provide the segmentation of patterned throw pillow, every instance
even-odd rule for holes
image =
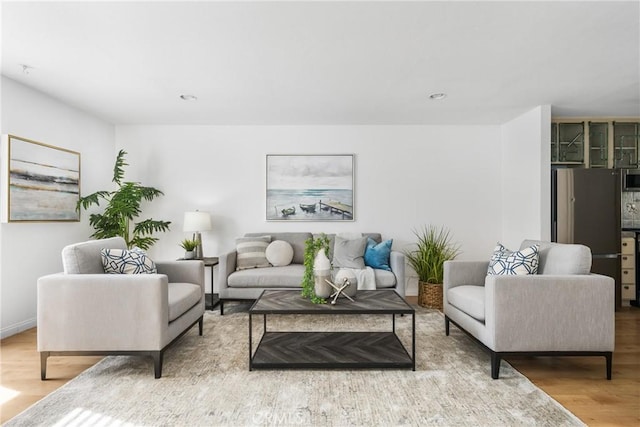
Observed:
[[[502,244],[498,243],[490,260],[487,275],[523,275],[536,274],[538,269],[539,261],[539,245],[534,245],[519,251],[513,252],[504,247]]]
[[[104,270],[106,274],[157,274],[156,265],[146,254],[141,248],[134,248],[130,250],[114,249],[101,249],[101,257]]]
[[[271,236],[260,236],[258,237],[241,237],[236,239],[237,263],[236,270],[241,270],[255,268],[270,267],[271,265],[266,257],[266,250],[271,241]]]

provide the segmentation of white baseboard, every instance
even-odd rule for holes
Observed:
[[[36,325],[36,318],[32,318],[0,329],[0,340],[19,333],[37,326]]]

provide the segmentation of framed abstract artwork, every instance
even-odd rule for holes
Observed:
[[[270,154],[266,156],[266,220],[271,221],[353,221],[355,217],[354,206],[354,154],[304,155],[292,155]]]
[[[6,211],[2,216],[9,222],[48,221],[80,221],[80,213],[75,209],[80,196],[80,153],[11,135],[6,135],[6,160],[2,164],[7,178],[5,191]]]

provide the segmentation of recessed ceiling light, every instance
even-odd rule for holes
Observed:
[[[183,94],[179,96],[182,100],[189,101],[196,101],[198,98],[196,96],[187,94]]]
[[[445,93],[434,93],[430,95],[429,94],[429,99],[434,100],[441,100],[447,97],[447,94]]]
[[[19,65],[21,69],[23,74],[25,75],[29,75],[31,71],[32,69],[33,71],[33,67],[30,66],[25,64],[19,64]]]

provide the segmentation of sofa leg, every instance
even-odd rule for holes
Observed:
[[[152,356],[154,361],[154,371],[155,377],[156,379],[161,378],[162,372],[163,357],[163,353],[162,351],[158,351],[156,352],[152,352]]]
[[[220,315],[222,316],[224,313],[224,300],[220,300]]]
[[[492,379],[498,379],[499,377],[499,373],[501,360],[501,356],[496,353],[492,351],[491,354],[491,375]]]
[[[446,315],[445,317],[445,335],[448,336],[449,336],[450,332],[450,321],[448,317]]]
[[[47,359],[48,359],[50,353],[48,352],[40,352],[41,372],[41,380],[46,380]]]
[[[608,352],[605,356],[606,360],[606,370],[607,380],[611,380],[612,378],[612,357],[613,353],[612,352]]]
[[[199,320],[198,322],[199,330],[199,336],[203,336],[203,315]]]

